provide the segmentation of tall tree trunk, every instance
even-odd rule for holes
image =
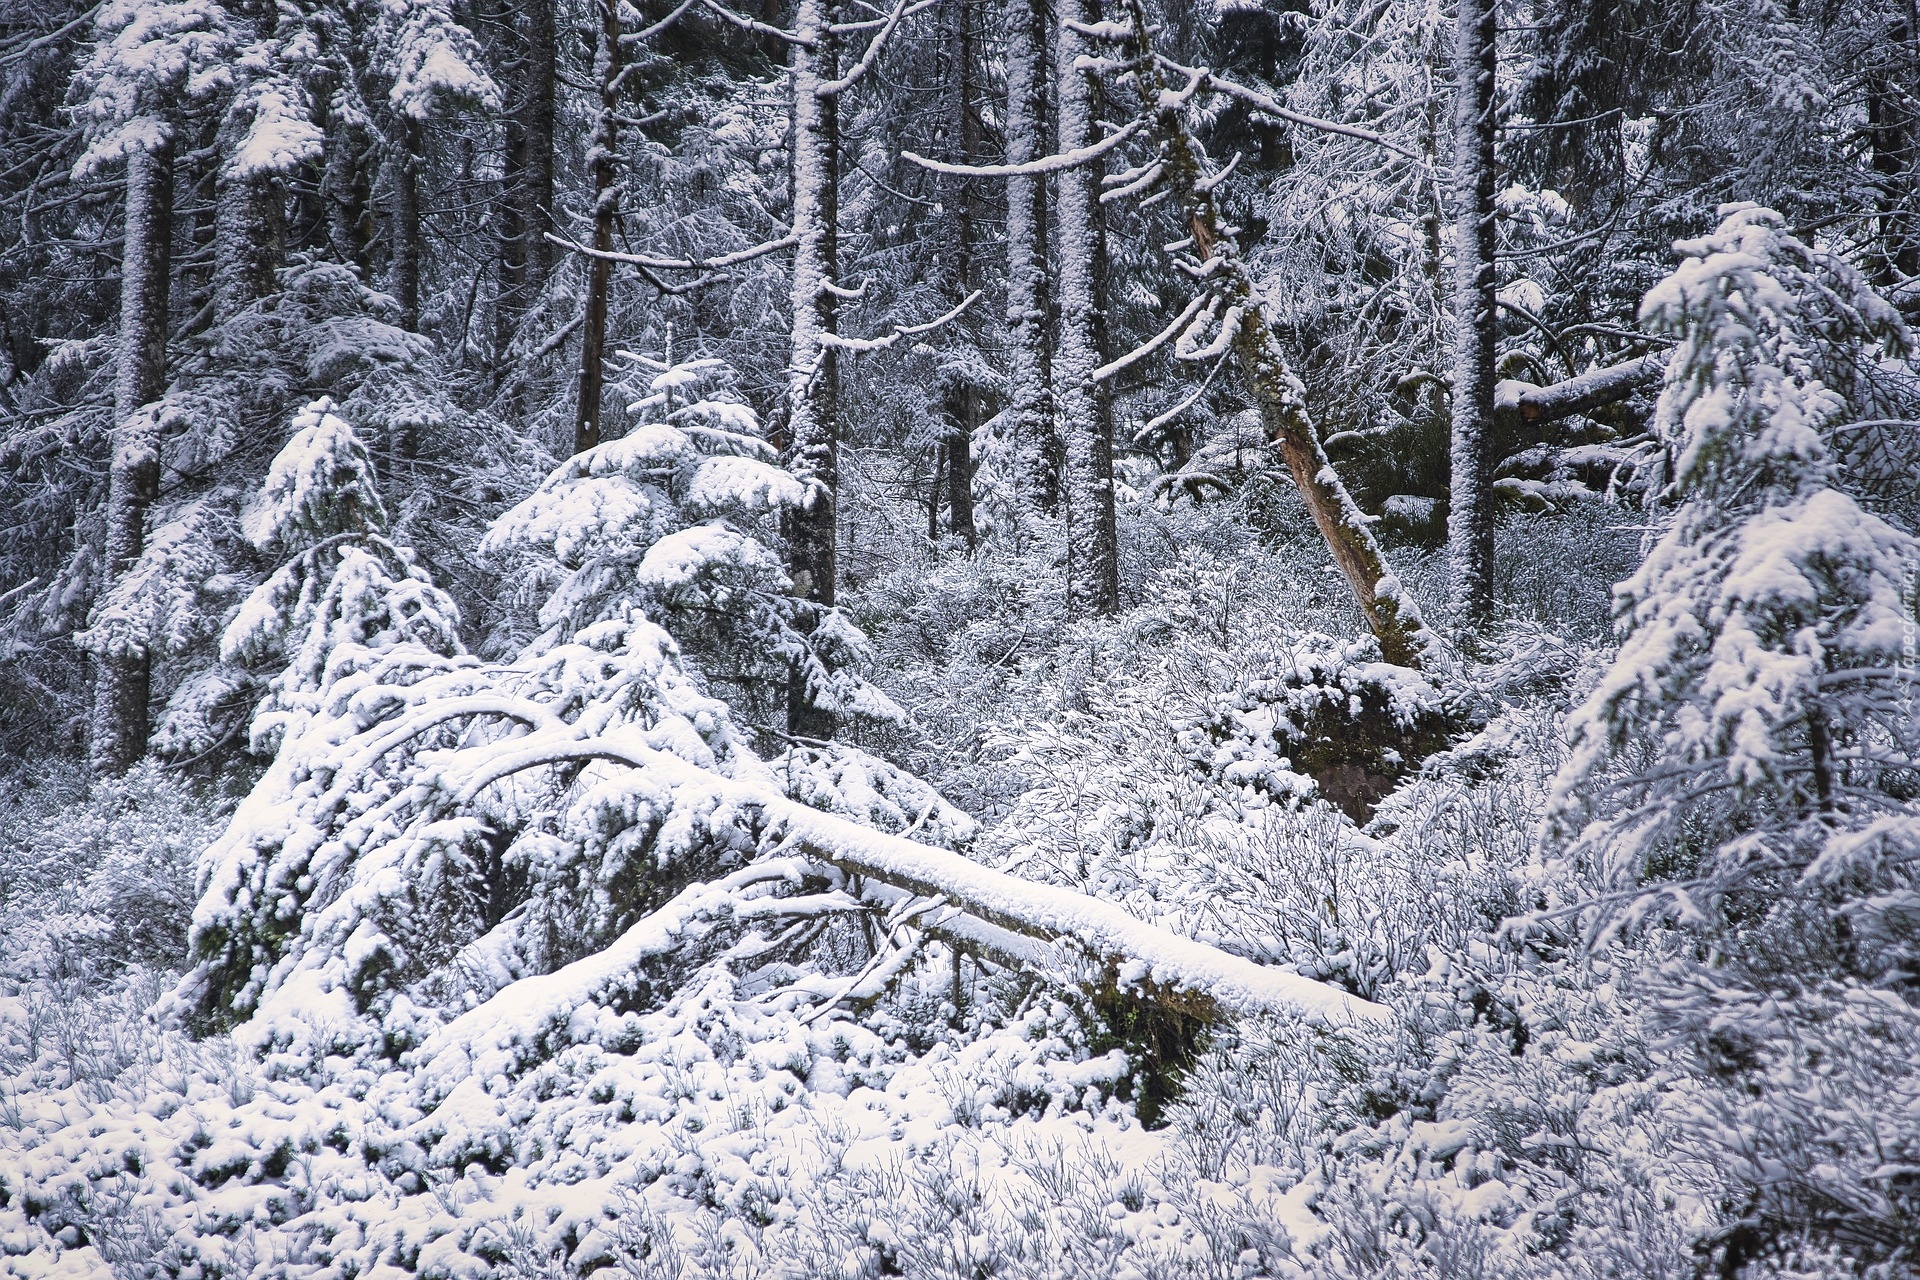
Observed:
[[[281,246],[281,212],[271,176],[235,173],[230,165],[221,165],[217,179],[215,220],[214,315],[217,322],[229,319],[271,291]]]
[[[949,433],[947,442],[950,532],[964,539],[970,550],[977,542],[973,495],[972,438],[982,420],[981,390],[969,377],[955,377],[948,394]],[[975,164],[981,157],[981,121],[975,90],[976,52],[973,0],[951,0],[954,31],[954,136],[957,142],[956,163]],[[955,221],[955,252],[952,268],[954,301],[970,296],[977,280],[975,213],[971,184],[967,179],[950,179],[946,202]]]
[[[160,466],[157,418],[143,409],[165,395],[172,229],[173,161],[171,140],[129,154],[127,164],[125,247],[122,278],[120,336],[114,395],[115,424],[106,513],[104,570],[111,579],[128,572],[142,555],[147,514],[158,495]],[[97,776],[118,775],[147,753],[151,654],[144,644],[130,643],[99,653],[92,717],[91,764]]]
[[[1884,65],[1868,73],[1866,80],[1867,131],[1878,206],[1878,277],[1888,288],[1920,273],[1920,211],[1915,207],[1920,191],[1916,186],[1916,112],[1913,102],[1913,75],[1920,58],[1913,31],[1905,21],[1894,23],[1883,51]],[[1903,88],[1901,71],[1906,71],[1907,85]]]
[[[1047,343],[1046,246],[1046,179],[1040,176],[1015,174],[1006,180],[1007,321],[1011,338],[1009,356],[1010,409],[1018,471],[1015,481],[1022,515],[1058,510],[1061,449],[1056,436]],[[1045,56],[1048,40],[1046,0],[1007,0],[1004,17],[1007,40],[1006,146],[1009,165],[1027,164],[1039,156],[1045,108]]]
[[[1491,434],[1494,412],[1496,312],[1494,165],[1496,36],[1495,0],[1458,0],[1453,90],[1455,138],[1455,217],[1454,348],[1451,429],[1451,475],[1448,541],[1455,607],[1464,631],[1478,634],[1492,621],[1492,578],[1494,557]]]
[[[340,264],[357,266],[363,273],[369,272],[369,203],[362,163],[367,137],[351,123],[342,106],[345,89],[335,88],[329,117],[322,180],[322,199],[325,208],[329,254]]]
[[[389,162],[392,203],[392,237],[389,286],[400,307],[402,328],[417,330],[420,322],[420,296],[423,227],[419,182],[421,127],[416,121],[402,118],[398,123]]]
[[[838,437],[837,350],[826,340],[837,332],[836,306],[839,124],[836,98],[819,90],[839,75],[829,0],[800,0],[794,33],[807,43],[793,45],[791,57],[793,104],[792,174],[792,228],[797,238],[791,299],[792,319],[788,398],[788,431],[792,470],[809,489],[806,506],[791,514],[788,542],[795,593],[823,607],[836,602],[837,441]],[[831,718],[812,706],[798,680],[793,681],[789,698],[790,731],[811,736],[827,736],[833,729]]]
[[[1100,364],[1097,267],[1099,258],[1098,169],[1087,164],[1063,170],[1058,179],[1058,281],[1061,311],[1059,348],[1055,364],[1066,456],[1067,563],[1070,607],[1078,614],[1110,615],[1118,606],[1117,549],[1114,538],[1112,461],[1111,422],[1100,410],[1101,390],[1092,375]],[[1095,73],[1073,69],[1077,58],[1094,52],[1087,38],[1063,23],[1057,28],[1060,147],[1071,151],[1096,140],[1095,103],[1100,99]],[[1077,21],[1098,23],[1099,0],[1078,0]]]
[[[1127,54],[1146,70],[1134,77],[1140,113],[1152,122],[1166,183],[1183,226],[1192,237],[1195,258],[1212,263],[1205,284],[1227,314],[1240,316],[1231,345],[1247,388],[1256,401],[1267,437],[1278,447],[1297,488],[1388,662],[1416,668],[1446,660],[1446,653],[1388,563],[1369,526],[1328,459],[1279,340],[1267,322],[1262,301],[1237,245],[1225,235],[1212,187],[1218,176],[1204,164],[1204,154],[1185,122],[1183,106],[1153,59],[1152,32],[1143,0],[1123,0],[1133,34]]]
[[[617,0],[595,0],[601,24],[595,65],[601,105],[587,158],[595,193],[592,247],[602,254],[612,251],[614,226],[618,215],[617,110],[622,61],[620,42],[621,28]],[[588,285],[582,333],[582,351],[577,393],[573,451],[577,454],[599,445],[601,438],[604,360],[612,261],[602,255],[587,259]]]
[[[551,229],[554,174],[555,86],[556,36],[552,0],[523,0],[501,19],[513,22],[513,96],[503,117],[502,197],[499,208],[498,245],[498,295],[495,312],[495,358],[503,360],[520,323],[544,284],[551,259],[545,233]]]

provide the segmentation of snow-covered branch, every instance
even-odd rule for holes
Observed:
[[[1156,59],[1162,67],[1189,78],[1190,85],[1196,84],[1203,91],[1215,92],[1242,102],[1260,112],[1302,127],[1368,142],[1413,163],[1424,164],[1423,158],[1370,129],[1315,117],[1291,110],[1268,95],[1220,76],[1208,68],[1188,67],[1162,55]]]
[[[1176,318],[1152,339],[1117,359],[1095,369],[1092,376],[1095,382],[1104,381],[1150,355],[1180,334],[1202,309],[1212,301],[1209,295],[1202,294],[1193,298]]]
[[[980,177],[1033,176],[1059,172],[1092,163],[1116,149],[1146,126],[1146,122],[1136,118],[1096,143],[1021,164],[986,165],[982,166],[955,164],[929,159],[911,151],[902,151],[902,158],[930,171],[953,176]]]
[[[873,67],[880,53],[902,19],[910,13],[916,13],[930,6],[935,0],[922,0],[910,5],[908,0],[900,0],[884,21],[880,30],[868,44],[859,61],[844,75],[837,79],[818,84],[814,91],[820,97],[835,97],[849,89]]]
[[[836,334],[821,334],[820,339],[822,345],[853,352],[869,352],[890,347],[902,338],[930,332],[957,318],[985,293],[980,290],[976,290],[957,305],[942,315],[922,324],[898,327],[892,332],[882,337],[869,339],[846,338]]]

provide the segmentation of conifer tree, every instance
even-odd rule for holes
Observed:
[[[1911,1261],[1918,1203],[1886,1166],[1920,1152],[1911,1070],[1893,1063],[1920,1028],[1912,965],[1920,849],[1920,733],[1911,714],[1912,572],[1920,545],[1849,495],[1828,441],[1853,418],[1858,376],[1877,356],[1907,350],[1906,328],[1852,267],[1793,238],[1777,212],[1731,205],[1714,234],[1678,245],[1687,260],[1645,299],[1645,322],[1677,339],[1655,421],[1671,457],[1670,515],[1640,570],[1616,591],[1622,646],[1609,672],[1568,724],[1574,750],[1554,787],[1558,849],[1548,879],[1592,894],[1581,906],[1595,931],[1669,926],[1698,940],[1652,984],[1664,1026],[1709,1078],[1725,1084],[1690,1121],[1698,1138],[1749,1195],[1721,1240],[1728,1271],[1806,1231],[1887,1266]]]

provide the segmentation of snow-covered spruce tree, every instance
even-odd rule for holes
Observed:
[[[1695,1143],[1745,1190],[1717,1241],[1728,1270],[1783,1249],[1832,1248],[1861,1265],[1912,1266],[1920,1211],[1909,1169],[1920,1157],[1920,988],[1914,981],[1920,950],[1919,728],[1912,714],[1913,581],[1920,543],[1857,504],[1831,460],[1826,435],[1849,421],[1846,370],[1905,350],[1909,338],[1893,313],[1849,266],[1794,239],[1772,210],[1730,205],[1714,234],[1678,245],[1687,260],[1644,301],[1645,322],[1678,338],[1656,419],[1671,454],[1673,513],[1643,566],[1616,594],[1623,641],[1614,666],[1568,725],[1574,748],[1556,783],[1545,882],[1597,929],[1677,928],[1692,943],[1650,981],[1656,1019],[1713,1088],[1686,1124]]]
[[[808,702],[840,719],[859,716],[897,723],[904,713],[858,674],[869,662],[866,639],[839,610],[796,595],[781,558],[771,545],[781,518],[806,504],[807,490],[762,436],[758,418],[735,390],[736,374],[723,361],[702,358],[671,366],[642,358],[648,392],[628,408],[638,421],[625,435],[572,457],[496,523],[482,545],[483,553],[530,562],[536,580],[552,591],[538,615],[550,642],[639,608],[696,658],[705,677],[729,690],[730,699],[768,725],[783,714],[788,679],[801,679]]]

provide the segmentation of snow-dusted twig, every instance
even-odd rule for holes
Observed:
[[[1134,443],[1142,443],[1150,439],[1160,429],[1183,413],[1203,396],[1231,357],[1231,352],[1223,352],[1206,377],[1194,390],[1168,410],[1149,419],[1133,434]]]
[[[850,999],[868,999],[879,994],[918,952],[924,933],[916,937],[910,934],[902,941],[902,934],[914,920],[923,915],[946,907],[945,898],[937,896],[930,899],[907,899],[894,907],[887,922],[887,936],[866,964],[801,1020],[809,1025],[823,1018]]]
[[[678,6],[663,18],[640,31],[622,34],[620,39],[621,45],[637,45],[643,43],[664,32],[676,23],[701,0],[683,0]]]
[[[1242,102],[1260,112],[1299,126],[1368,142],[1416,164],[1425,164],[1422,157],[1401,147],[1375,131],[1299,113],[1284,106],[1268,95],[1220,76],[1209,68],[1194,68],[1179,63],[1163,55],[1157,55],[1157,62],[1166,69],[1188,77],[1190,84],[1197,83],[1201,91],[1216,92]]]
[[[911,12],[918,12],[931,4],[934,0],[923,0],[910,6],[907,0],[900,0],[885,20],[880,30],[868,44],[859,61],[844,75],[838,79],[818,84],[814,92],[821,98],[835,97],[849,89],[871,69],[883,47],[894,32],[902,18]]]
[[[730,9],[714,0],[699,0],[703,6],[731,24],[752,32],[809,48],[813,47],[813,41],[798,35],[791,31],[749,18]]]
[[[549,231],[544,237],[551,242],[583,255],[660,270],[718,271],[794,247],[799,238],[793,234],[744,249],[703,259],[671,259],[650,255],[598,250]]]

